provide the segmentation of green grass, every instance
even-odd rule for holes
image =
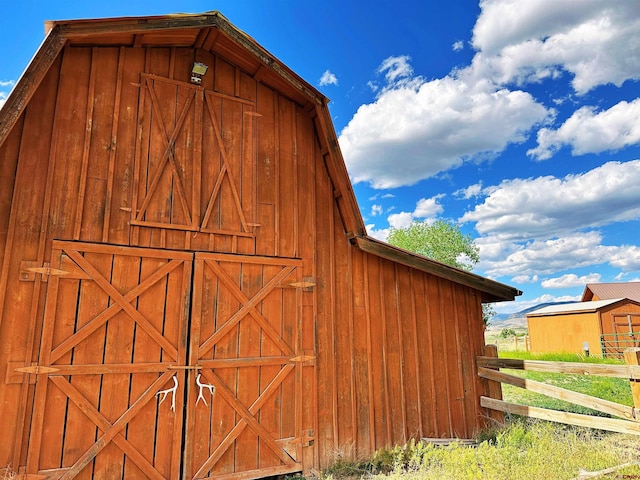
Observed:
[[[454,444],[447,447],[437,447],[431,444],[415,443],[380,451],[370,461],[361,463],[339,462],[321,474],[324,480],[368,479],[413,480],[445,479],[464,480],[548,480],[577,478],[581,471],[593,472],[640,461],[640,439],[636,436],[619,434],[506,415],[506,424],[501,428],[484,432],[478,437],[479,445],[475,448]],[[628,380],[606,377],[560,374],[502,369],[510,373],[631,406],[633,401]],[[507,385],[503,385],[503,398],[511,402],[578,413],[604,415],[585,408]],[[570,354],[555,354],[533,355],[526,352],[504,352],[500,357],[530,360],[624,364],[622,361]],[[599,479],[640,478],[640,466],[632,465],[608,474],[597,475]]]
[[[593,472],[637,461],[640,453],[640,447],[637,437],[606,433],[545,422],[511,418],[507,427],[484,434],[484,440],[476,448],[453,444],[447,447],[440,447],[424,443],[411,443],[404,446],[378,452],[371,461],[359,464],[340,463],[324,472],[321,478],[325,480],[368,479],[412,480],[447,479],[472,480],[502,480],[569,479],[577,477],[582,470]],[[640,478],[640,466],[630,466],[608,475],[597,476],[602,479],[625,478]]]
[[[629,406],[634,406],[629,381],[621,378],[564,374],[502,369],[504,372],[582,393]],[[600,412],[535,393],[516,387],[503,384],[503,399],[509,402],[532,406],[577,413],[600,416],[609,416]],[[609,364],[624,364],[624,362],[614,359],[609,359],[564,353],[535,355],[525,352],[504,352],[501,357],[516,359]]]

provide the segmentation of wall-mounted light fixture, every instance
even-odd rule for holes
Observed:
[[[191,73],[191,82],[200,85],[202,77],[207,73],[208,67],[207,65],[199,62],[194,62]]]

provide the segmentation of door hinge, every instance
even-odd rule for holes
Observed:
[[[302,281],[290,282],[286,286],[295,288],[299,288],[305,291],[312,291],[316,284],[316,281],[314,277],[302,277]]]
[[[70,272],[64,270],[53,268],[46,262],[41,265],[43,266],[38,266],[37,262],[33,261],[22,261],[20,264],[20,281],[35,281],[35,274],[42,274],[42,282],[47,282],[48,277],[53,275],[58,276],[66,275]]]
[[[293,357],[289,359],[291,362],[302,363],[314,361],[316,357],[312,355],[302,355],[294,357]]]

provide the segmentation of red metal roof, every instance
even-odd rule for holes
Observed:
[[[582,298],[582,302],[589,301],[596,299],[599,300],[605,300],[619,298],[626,298],[640,302],[640,282],[620,282],[618,283],[594,283],[586,285]]]

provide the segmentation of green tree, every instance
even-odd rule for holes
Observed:
[[[479,261],[479,249],[475,244],[473,239],[469,234],[465,235],[461,231],[459,224],[442,220],[438,220],[433,223],[419,222],[414,221],[411,225],[405,228],[391,228],[388,239],[390,244],[463,270],[470,271]],[[483,322],[488,325],[495,312],[491,304],[483,304]]]
[[[405,228],[391,228],[388,240],[390,244],[408,250],[449,265],[469,271],[479,262],[479,249],[470,235],[462,233],[458,224],[442,220],[438,220],[431,224],[415,221],[409,226]]]
[[[508,328],[503,328],[500,333],[500,336],[503,338],[507,338],[512,336],[516,336],[516,333],[514,329]]]

